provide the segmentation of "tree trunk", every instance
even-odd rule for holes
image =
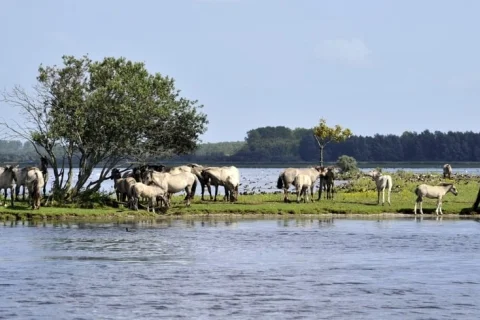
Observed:
[[[323,155],[324,147],[322,146],[320,146],[320,166],[323,167]]]

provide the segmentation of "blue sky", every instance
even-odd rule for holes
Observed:
[[[144,62],[151,73],[158,72],[173,77],[183,96],[200,101],[209,120],[208,131],[202,137],[203,142],[234,141],[244,140],[248,130],[264,126],[314,127],[322,116],[329,125],[339,124],[349,128],[357,135],[400,134],[405,131],[478,131],[480,119],[480,44],[476,39],[480,24],[480,1],[392,1],[248,0],[92,1],[2,0],[0,4],[0,29],[2,33],[0,56],[0,89],[8,89],[17,84],[28,88],[34,84],[38,66],[59,64],[63,54],[79,56],[86,54],[96,60],[108,56],[123,56],[131,60]],[[20,116],[7,105],[1,104],[2,118],[22,120]]]

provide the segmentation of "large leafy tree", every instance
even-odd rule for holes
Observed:
[[[17,127],[7,123],[3,124],[32,143],[40,155],[46,155],[54,173],[53,191],[59,198],[74,197],[81,192],[90,192],[99,190],[101,181],[109,178],[110,170],[123,161],[130,159],[142,161],[152,156],[162,156],[188,153],[196,149],[200,135],[206,131],[207,120],[206,115],[198,111],[203,107],[196,102],[180,96],[173,79],[157,73],[150,74],[143,63],[132,62],[124,58],[107,57],[100,61],[92,61],[87,55],[80,58],[70,56],[63,56],[63,66],[39,66],[37,83],[32,94],[19,86],[8,92],[4,92],[3,100],[21,109],[26,117],[26,123]],[[99,180],[88,182],[93,169],[98,166],[102,168]],[[73,185],[73,173],[75,157],[78,157],[78,173],[77,182]]]
[[[322,118],[317,126],[313,127],[313,133],[316,140],[320,149],[320,165],[323,166],[323,155],[324,149],[328,143],[333,142],[340,142],[344,141],[352,136],[351,130],[347,128],[343,128],[339,125],[335,125],[334,127],[330,127],[326,125],[326,120]]]

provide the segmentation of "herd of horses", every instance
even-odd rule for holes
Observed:
[[[205,190],[209,192],[210,200],[217,201],[218,189],[220,185],[224,187],[224,201],[237,202],[239,193],[240,173],[236,166],[206,167],[195,163],[185,165],[170,167],[162,165],[144,165],[122,171],[114,167],[110,178],[114,180],[114,186],[117,202],[123,203],[132,209],[138,210],[140,200],[147,202],[147,210],[155,212],[155,208],[159,206],[169,207],[171,196],[176,193],[186,191],[185,202],[189,207],[199,183],[201,188],[201,200],[205,202]],[[290,185],[295,187],[296,203],[314,201],[314,185],[318,179],[320,183],[317,200],[321,200],[323,191],[325,199],[333,199],[334,193],[335,167],[316,166],[307,168],[288,168],[282,171],[277,180],[277,189],[283,189],[283,202],[291,202],[288,198]],[[7,165],[0,168],[0,190],[4,189],[4,202],[6,206],[7,190],[11,190],[11,206],[18,200],[21,188],[23,187],[23,200],[25,200],[25,188],[27,188],[32,209],[39,209],[42,191],[46,195],[46,182],[48,178],[48,163],[46,158],[42,157],[40,167],[27,167],[23,168]],[[447,193],[458,194],[456,187],[451,183],[444,183],[435,186],[424,184],[418,185],[414,191],[416,198],[413,214],[417,214],[417,206],[423,215],[422,204],[423,198],[437,199],[436,215],[442,214],[442,199]],[[377,204],[385,205],[385,191],[387,191],[387,203],[391,205],[392,176],[373,170],[364,174],[370,177],[375,182],[377,193]],[[452,166],[446,163],[443,167],[443,177],[450,179],[452,174]],[[212,194],[211,186],[215,187],[214,197]],[[380,194],[383,198],[380,203]]]
[[[21,168],[17,165],[7,165],[0,168],[0,190],[4,189],[4,205],[6,205],[8,188],[10,189],[11,199],[11,206],[15,205],[13,200],[18,201],[21,188],[23,188],[22,196],[25,201],[25,190],[27,188],[32,209],[39,209],[42,196],[42,190],[44,195],[46,192],[46,182],[48,179],[48,163],[46,157],[41,157],[41,164],[40,168],[32,166]],[[15,184],[15,189],[13,188]]]
[[[113,169],[111,177],[114,181],[114,187],[116,194],[117,201],[125,203],[131,209],[138,210],[138,204],[141,199],[147,200],[147,212],[151,208],[154,213],[156,206],[164,206],[168,208],[170,205],[170,199],[173,194],[184,191],[186,192],[185,201],[187,206],[190,206],[191,200],[194,196],[197,186],[197,179],[201,187],[201,199],[205,201],[205,189],[207,189],[210,196],[210,200],[217,201],[218,190],[219,186],[224,186],[224,199],[233,202],[237,201],[239,192],[240,178],[239,170],[234,166],[210,167],[206,167],[196,164],[189,164],[173,167],[145,165],[128,170],[122,174],[118,168]],[[211,186],[215,186],[215,194],[212,196]]]

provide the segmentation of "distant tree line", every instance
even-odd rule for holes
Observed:
[[[401,162],[434,161],[456,162],[467,161],[480,161],[480,132],[463,132],[454,131],[445,132],[425,130],[421,133],[405,131],[401,136],[391,134],[385,135],[377,134],[373,136],[360,136],[354,135],[343,142],[330,144],[324,151],[325,162],[335,162],[341,155],[348,155],[362,162]],[[263,127],[248,131],[244,144],[233,155],[228,155],[219,151],[213,156],[202,155],[202,158],[195,155],[188,156],[189,160],[196,160],[244,162],[265,162],[269,163],[294,162],[308,162],[317,163],[319,159],[319,147],[313,135],[312,129],[300,128],[292,129],[281,126],[275,127]],[[236,147],[241,146],[237,142]]]
[[[324,151],[325,162],[335,162],[341,155],[348,155],[361,162],[400,162],[433,161],[457,162],[466,161],[480,161],[480,132],[443,132],[426,130],[420,133],[405,131],[401,136],[393,135],[353,136],[342,142],[330,144]],[[262,127],[248,131],[245,141],[241,141],[200,144],[194,153],[166,158],[149,159],[156,162],[170,162],[227,163],[289,163],[302,162],[319,163],[319,147],[313,135],[312,129],[300,128],[292,129],[282,126],[275,127]],[[29,143],[0,140],[0,163],[38,161],[37,157]]]

